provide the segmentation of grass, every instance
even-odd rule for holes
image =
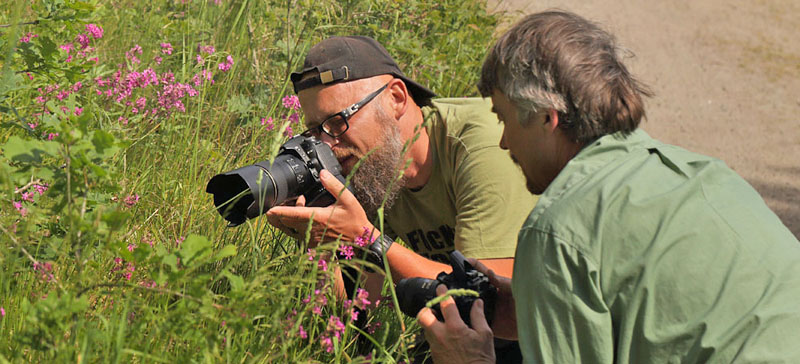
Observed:
[[[390,304],[381,304],[370,316],[367,333],[350,324],[350,308],[330,293],[330,269],[323,271],[318,260],[323,253],[336,251],[337,244],[323,245],[311,257],[302,242],[293,241],[270,227],[264,219],[251,220],[237,228],[225,228],[203,188],[213,174],[273,157],[284,140],[285,127],[301,128],[285,120],[295,111],[283,107],[281,99],[292,93],[288,78],[310,46],[330,35],[360,34],[374,37],[386,46],[409,76],[443,96],[476,96],[475,82],[498,18],[486,14],[484,0],[430,2],[361,0],[337,1],[138,1],[102,2],[52,1],[18,2],[0,12],[3,54],[0,117],[0,302],[0,362],[407,362],[417,328],[413,319],[400,316]],[[172,74],[176,83],[191,85],[193,76],[211,71],[214,79],[193,86],[198,95],[181,97],[185,109],[144,116],[142,111],[133,112],[137,98],[146,97],[150,109],[163,91],[162,85],[134,88],[132,96],[120,102],[96,92],[106,90],[96,79],[113,79],[119,69],[122,77],[151,68],[161,77]],[[58,48],[86,32],[85,24],[97,24],[105,30],[102,38],[90,39],[94,52],[66,63],[67,52]],[[50,93],[45,104],[35,100],[47,86],[74,87],[79,81],[84,86],[61,99]],[[137,43],[142,49],[138,64],[126,56]],[[224,73],[217,66],[231,56],[233,67]],[[49,188],[42,194],[33,194],[33,181]],[[38,35],[25,44],[17,41],[29,32]],[[214,54],[204,53],[197,45],[214,45]],[[171,43],[173,54],[163,53],[161,43]],[[274,128],[261,124],[272,117]],[[21,193],[32,192],[27,202]]]

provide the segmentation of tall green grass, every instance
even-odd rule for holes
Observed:
[[[369,316],[369,332],[361,332],[349,322],[350,309],[330,293],[330,269],[323,271],[317,258],[338,248],[336,244],[321,245],[311,256],[302,242],[293,241],[270,227],[264,219],[254,219],[237,228],[225,228],[204,189],[209,178],[219,172],[273,157],[286,136],[285,127],[301,128],[285,120],[293,111],[282,106],[282,99],[292,93],[288,75],[299,66],[308,47],[330,35],[370,35],[384,44],[408,75],[443,96],[474,96],[480,64],[498,19],[486,14],[484,0],[420,1],[359,0],[233,1],[148,1],[88,2],[49,0],[17,3],[0,11],[2,82],[0,89],[0,289],[0,362],[406,362],[418,327],[384,302]],[[177,82],[191,85],[193,76],[205,70],[213,73],[214,85],[206,82],[196,87],[197,95],[183,98],[185,110],[149,117],[97,92],[104,89],[95,81],[149,68],[161,75],[172,73]],[[98,63],[77,59],[66,63],[67,52],[58,48],[86,32],[85,24],[97,24],[105,30],[102,38],[90,39]],[[79,80],[84,87],[61,100],[51,94],[44,105],[35,100],[47,86],[73,87]],[[131,100],[143,97],[154,103],[159,87],[137,89]],[[49,189],[24,201],[21,193],[34,191],[33,182]],[[137,45],[143,48],[137,64],[124,55]],[[229,56],[234,60],[230,70],[223,72],[217,67]],[[333,316],[347,325],[337,339]],[[214,54],[202,53],[198,45],[214,45]],[[163,53],[160,43],[171,43],[172,54]],[[26,42],[18,41],[30,32],[39,35]],[[320,344],[324,336],[332,338],[330,348]],[[261,123],[272,117],[274,129]]]

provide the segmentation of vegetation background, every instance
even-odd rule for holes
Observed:
[[[475,96],[479,68],[500,15],[487,14],[484,0],[449,0],[433,2],[418,0],[202,0],[114,1],[37,0],[12,2],[0,9],[0,357],[0,362],[407,362],[418,328],[395,307],[394,293],[388,289],[382,302],[368,302],[362,297],[340,303],[330,294],[330,268],[352,261],[323,259],[347,246],[334,243],[311,250],[271,229],[265,219],[255,219],[237,228],[226,229],[203,188],[211,175],[273,157],[279,145],[302,127],[302,117],[287,76],[298,67],[309,46],[331,35],[361,34],[375,37],[389,49],[409,76],[444,96]],[[363,331],[353,326],[354,309],[370,304],[376,307]]]

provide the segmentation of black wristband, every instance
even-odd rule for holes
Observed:
[[[386,253],[394,242],[393,240],[385,235],[380,235],[373,243],[368,246],[368,251],[367,260],[381,268],[385,267],[384,266],[383,258]]]

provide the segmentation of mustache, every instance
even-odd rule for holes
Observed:
[[[364,154],[359,151],[355,148],[351,147],[337,147],[332,148],[335,157],[339,160],[341,160],[350,156],[354,156],[358,159],[363,159]]]

